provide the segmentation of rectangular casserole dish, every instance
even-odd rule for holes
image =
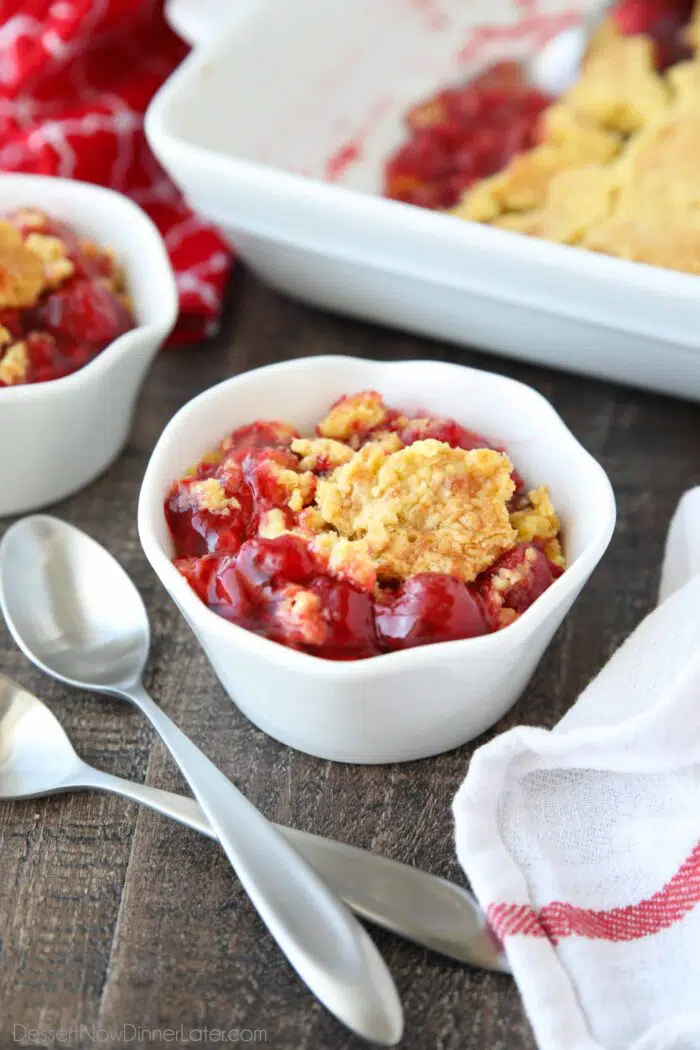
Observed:
[[[245,261],[272,285],[307,302],[362,318],[526,360],[698,400],[700,396],[700,282],[697,278],[460,220],[381,198],[383,163],[402,138],[402,116],[410,105],[445,83],[463,79],[500,57],[522,57],[580,15],[557,0],[364,0],[268,0],[172,0],[169,13],[174,26],[202,41],[156,96],[147,114],[146,130],[153,149],[195,208],[224,229]]]

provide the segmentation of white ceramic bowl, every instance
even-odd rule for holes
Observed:
[[[196,635],[226,691],[248,717],[269,735],[302,751],[331,760],[379,763],[422,758],[453,748],[480,734],[502,716],[521,694],[551,638],[609,543],[615,520],[615,501],[607,475],[571,434],[549,403],[531,388],[501,376],[456,365],[427,361],[381,363],[346,357],[314,357],[257,369],[219,384],[185,405],[167,426],[155,448],[143,482],[138,509],[139,534],[146,556]],[[163,500],[172,481],[235,427],[258,418],[285,419],[308,432],[338,395],[367,388],[378,389],[390,403],[410,412],[422,409],[447,415],[505,445],[528,483],[548,485],[562,520],[569,568],[518,621],[501,632],[473,639],[439,643],[352,662],[334,662],[297,652],[233,625],[206,608],[171,562],[172,544],[163,511]]]
[[[154,224],[135,204],[116,192],[77,181],[39,176],[1,174],[0,179],[0,214],[24,205],[36,207],[70,224],[82,235],[114,249],[126,272],[129,292],[133,300],[137,327],[118,338],[92,361],[72,375],[54,381],[0,389],[0,516],[22,513],[53,503],[81,488],[103,472],[120,451],[126,439],[140,386],[155,353],[174,325],[177,314],[177,289],[164,244]]]

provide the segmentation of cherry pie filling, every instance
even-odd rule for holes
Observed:
[[[33,208],[23,208],[0,220],[0,388],[59,379],[83,367],[119,336],[136,325],[125,287],[123,274],[111,251],[79,237],[69,226]]]
[[[385,405],[379,393],[367,391],[339,399],[309,439],[283,423],[262,420],[231,432],[217,449],[171,486],[164,507],[175,550],[174,564],[201,600],[221,617],[287,646],[332,660],[356,659],[435,642],[475,637],[505,628],[525,612],[564,570],[559,521],[544,486],[529,493],[503,449],[453,420],[423,415],[414,419]]]

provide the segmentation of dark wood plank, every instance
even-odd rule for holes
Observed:
[[[279,296],[249,276],[240,276],[221,337],[208,346],[161,355],[148,382],[128,449],[105,477],[55,511],[94,534],[120,559],[141,588],[152,619],[154,642],[147,683],[167,711],[269,817],[386,853],[458,880],[462,877],[452,851],[450,803],[475,745],[426,761],[386,767],[352,767],[312,759],[279,745],[254,728],[224,695],[190,633],[158,584],[140,552],[135,525],[135,506],[144,465],[162,426],[182,403],[213,382],[256,365],[306,354],[346,353],[385,358],[435,357],[500,371],[533,385],[552,401],[570,427],[609,471],[619,500],[619,524],[612,546],[543,660],[527,692],[492,733],[521,722],[551,726],[655,600],[659,563],[669,517],[683,489],[700,481],[700,407],[459,349],[321,313]],[[263,1029],[268,1043],[282,1048],[350,1050],[364,1045],[340,1029],[299,984],[257,919],[216,845],[118,799],[68,796],[0,806],[0,930],[3,979],[0,1044],[6,1046],[15,1026],[54,1028],[96,1024],[117,1033],[125,1024],[150,1029]],[[406,1047],[417,1050],[533,1050],[534,1044],[512,981],[461,967],[384,934],[376,937],[396,976],[406,1009]],[[121,704],[66,691],[28,667],[0,624],[1,667],[49,701],[64,722],[81,754],[103,768],[173,790],[185,790],[181,778],[141,717]]]

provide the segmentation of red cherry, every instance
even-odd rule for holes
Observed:
[[[245,425],[233,431],[224,442],[226,452],[233,452],[248,449],[283,448],[288,446],[293,438],[298,435],[293,429],[286,424],[275,421],[258,421],[251,424]]]
[[[305,541],[299,537],[291,535],[284,535],[273,539],[251,538],[242,545],[237,555],[236,564],[238,573],[252,595],[260,595],[263,588],[288,583],[304,584],[311,580],[318,571],[318,566]]]
[[[253,615],[253,605],[244,581],[238,571],[237,566],[237,558],[233,555],[218,556],[218,561],[215,573],[210,579],[208,589],[208,604],[211,609],[230,621],[243,624]]]
[[[482,117],[484,113],[484,94],[472,84],[460,91],[453,93],[446,108],[449,114],[460,121],[465,131]]]
[[[471,187],[479,177],[477,173],[469,170],[451,176],[448,181],[445,193],[445,207],[451,207],[457,204],[465,191]]]
[[[328,630],[326,646],[319,654],[333,659],[356,658],[373,655],[378,652],[373,613],[372,595],[357,590],[347,582],[343,580],[320,576],[311,583],[310,589],[320,597]]]
[[[669,8],[668,0],[621,0],[612,9],[611,16],[619,32],[626,35],[632,35],[647,32],[658,18],[662,16]]]
[[[5,308],[0,310],[0,326],[5,328],[16,338],[23,334],[22,314],[18,309],[10,308]]]
[[[415,187],[416,188],[404,197],[405,201],[419,207],[435,210],[443,205],[443,192],[441,186],[437,184],[424,183]]]
[[[174,559],[174,565],[185,578],[201,600],[208,604],[209,588],[212,578],[221,559],[221,555],[213,554],[201,557],[191,556],[181,556]]]
[[[482,72],[472,83],[484,89],[500,88],[505,90],[516,91],[526,85],[522,67],[518,62],[511,60],[503,60],[492,65]]]
[[[289,491],[278,481],[279,469],[297,471],[299,459],[287,449],[265,447],[258,449],[252,448],[239,450],[230,454],[234,461],[241,463],[243,476],[251,491],[255,511],[258,516],[266,509],[275,508],[286,508],[289,500]],[[219,472],[227,470],[227,460],[223,460]]]
[[[549,561],[541,550],[535,544],[519,544],[512,550],[503,555],[484,573],[476,580],[475,589],[482,601],[491,629],[496,629],[501,625],[499,615],[501,608],[511,609],[519,615],[526,611],[544,591],[548,589],[554,581],[562,572],[561,568]],[[494,577],[503,569],[509,570],[518,580],[504,590],[494,587]]]
[[[58,354],[56,341],[53,336],[45,332],[33,331],[25,339],[32,377],[43,370],[49,370],[55,364]]]
[[[619,31],[625,35],[645,34],[654,40],[656,65],[658,69],[663,70],[676,62],[692,57],[692,50],[688,47],[684,31],[692,12],[692,0],[623,0],[613,7],[611,15]]]
[[[400,433],[401,440],[407,445],[419,440],[432,439],[446,443],[455,448],[462,448],[467,450],[479,448],[492,448],[492,444],[480,434],[463,427],[454,420],[438,417],[431,417],[417,421],[411,421]]]
[[[174,564],[188,582],[200,599],[218,614],[227,619],[240,624],[250,621],[254,610],[237,573],[235,556],[230,554],[213,553],[198,557],[181,557],[174,559]]]
[[[376,603],[375,617],[380,643],[388,649],[401,649],[436,642],[475,637],[486,633],[487,627],[477,601],[462,582],[449,575],[424,573],[406,580],[399,588],[395,595],[387,599],[385,604]]]
[[[528,87],[518,62],[503,62],[495,65],[467,84],[441,92],[419,104],[409,112],[408,121],[410,137],[389,160],[386,166],[386,193],[393,198],[429,208],[445,208],[454,205],[475,179],[493,174],[502,169],[514,156],[534,143],[541,113],[551,100]],[[464,177],[456,180],[455,175],[463,173]]]
[[[33,312],[37,327],[44,328],[53,334],[79,344],[88,345],[96,349],[101,349],[118,336],[133,327],[133,320],[125,306],[105,287],[84,279],[79,279],[69,282],[50,294]]]
[[[445,91],[423,103],[419,103],[408,111],[405,118],[407,126],[412,130],[416,130],[434,125],[444,120],[448,110],[450,91]]]
[[[217,513],[199,506],[197,497],[190,493],[191,486],[199,480],[194,475],[175,483],[166,499],[164,509],[167,522],[174,540],[176,550],[179,555],[195,556],[217,551],[235,553],[246,538],[246,516],[240,507],[233,507]]]

